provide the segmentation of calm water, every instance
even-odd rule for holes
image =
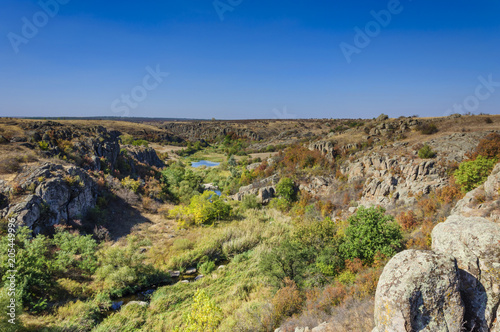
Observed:
[[[191,166],[195,168],[203,166],[209,167],[213,167],[221,165],[220,164],[220,163],[208,161],[206,160],[202,160],[197,162],[193,162],[192,161]]]

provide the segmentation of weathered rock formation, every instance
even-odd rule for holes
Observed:
[[[390,156],[378,153],[373,153],[358,160],[358,161],[351,163],[342,169],[343,173],[347,175],[350,182],[365,180],[362,197],[359,203],[366,206],[375,205],[388,206],[389,204],[399,203],[411,205],[415,203],[415,198],[413,197],[419,193],[427,194],[439,188],[444,186],[448,183],[444,168],[440,167],[435,160],[422,160],[418,158],[402,157]]]
[[[279,181],[279,177],[276,175],[272,176],[244,187],[240,187],[239,192],[232,196],[231,197],[235,200],[241,201],[245,195],[256,195],[260,203],[267,204],[273,198],[276,191],[276,185]]]
[[[12,202],[6,207],[0,211],[0,218],[15,218],[17,226],[26,226],[33,230],[35,234],[49,230],[52,226],[80,218],[86,214],[89,209],[96,205],[97,187],[93,179],[82,169],[76,166],[64,167],[60,165],[50,163],[46,163],[40,166],[30,168],[19,174],[15,180],[23,191],[29,195],[20,197]]]
[[[451,255],[456,258],[459,270],[460,288],[465,307],[465,318],[467,330],[488,331],[493,327],[493,323],[497,319],[500,302],[500,225],[482,218],[466,217],[454,215],[448,218],[446,222],[437,225],[432,232],[432,249],[437,253],[445,255]]]
[[[429,251],[407,250],[393,257],[390,262],[386,265],[378,283],[375,301],[375,322],[377,327],[373,332],[382,331],[394,332],[407,331],[421,331],[438,332],[459,331],[462,325],[464,310],[459,290],[459,283],[456,262],[452,257],[444,255],[438,255]]]

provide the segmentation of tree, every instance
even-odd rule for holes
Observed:
[[[372,207],[368,208],[361,206],[357,211],[357,213],[348,219],[349,225],[345,231],[345,240],[340,247],[342,253],[345,259],[351,259],[358,258],[367,264],[371,264],[376,254],[380,253],[388,257],[393,256],[402,246],[402,235],[400,226],[395,222],[393,217],[389,215],[385,215],[385,209]]]
[[[285,177],[281,178],[279,182],[276,186],[276,191],[277,195],[285,199],[289,202],[292,202],[296,200],[297,196],[295,188],[295,185],[292,179]]]
[[[311,247],[304,247],[296,241],[286,239],[281,242],[279,246],[273,248],[267,253],[263,255],[261,262],[261,270],[270,277],[274,283],[278,285],[282,284],[285,278],[295,281],[297,283],[301,282],[306,269],[314,258],[314,254],[311,249]]]

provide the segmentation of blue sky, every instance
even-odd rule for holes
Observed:
[[[456,110],[500,114],[500,2],[491,0],[434,2],[421,0],[361,1],[279,1],[219,0],[217,13],[213,0],[169,1],[129,1],[59,0],[57,13],[46,14],[42,7],[54,10],[54,0],[31,1],[27,0],[3,0],[3,9],[0,13],[0,116],[110,116],[204,118],[231,119],[260,118],[371,118],[383,113],[396,117],[401,115],[442,116]],[[390,19],[383,27],[370,13],[390,12]],[[358,48],[348,61],[341,48],[342,43]],[[354,43],[359,28],[369,41],[368,45]],[[160,72],[156,79],[150,74],[151,70]],[[483,85],[480,97],[476,96],[479,85]],[[37,31],[29,30],[31,24]]]

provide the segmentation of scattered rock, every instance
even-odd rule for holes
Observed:
[[[194,281],[197,281],[205,277],[203,276],[205,275],[197,275],[199,276],[195,277]]]
[[[131,301],[127,303],[124,307],[124,308],[129,306],[132,305],[137,305],[141,306],[146,307],[148,306],[148,302],[142,301]]]

